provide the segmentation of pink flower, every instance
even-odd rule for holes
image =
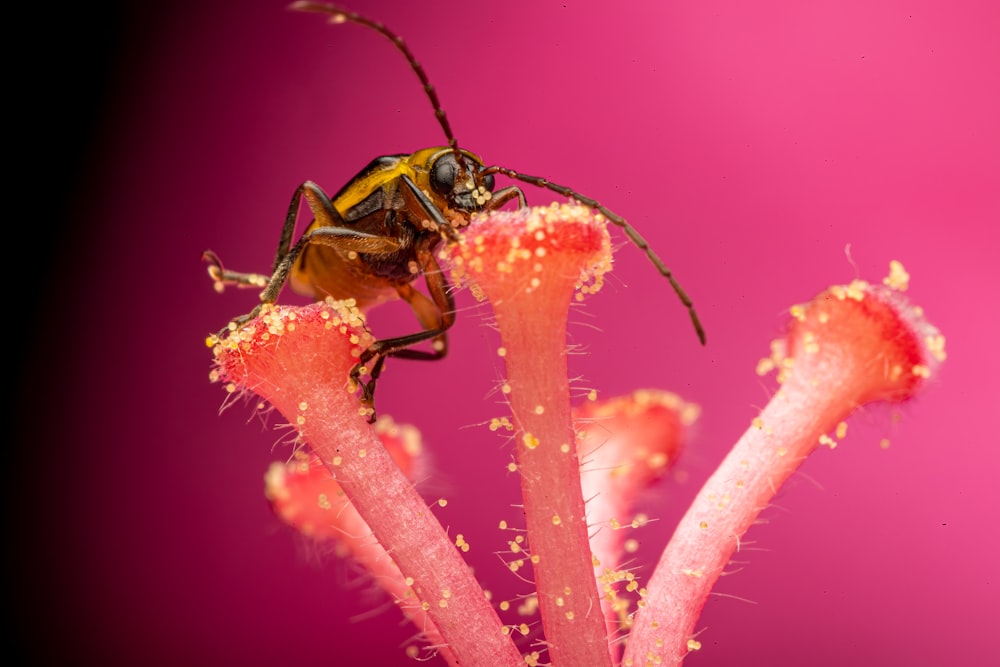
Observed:
[[[699,645],[692,631],[710,590],[755,518],[810,452],[822,445],[834,446],[847,429],[844,421],[857,407],[873,402],[911,399],[944,358],[944,338],[901,297],[905,274],[897,265],[887,287],[859,282],[829,288],[806,305],[793,307],[790,331],[759,369],[777,370],[781,387],[698,495],[645,584],[620,566],[624,544],[614,532],[631,518],[635,495],[657,478],[678,455],[683,430],[697,411],[674,396],[650,392],[571,410],[566,364],[566,318],[571,302],[599,289],[611,261],[605,219],[579,205],[555,205],[479,216],[441,256],[451,260],[455,280],[467,283],[493,306],[507,377],[502,389],[513,415],[501,424],[514,433],[527,533],[512,567],[531,569],[546,644],[521,655],[461,556],[467,546],[460,535],[450,539],[364,417],[349,373],[371,336],[352,302],[322,302],[301,308],[267,307],[257,320],[213,342],[219,378],[234,395],[248,390],[266,399],[286,417],[314,454],[298,453],[291,464],[271,469],[269,493],[279,514],[314,534],[336,539],[374,574],[430,643],[451,664],[490,665],[540,664],[609,666],[618,662],[618,632],[629,632],[622,665],[677,664]],[[633,610],[614,586],[622,581],[636,601]],[[319,499],[303,507],[293,501],[303,498]],[[336,506],[336,521],[321,518]]]

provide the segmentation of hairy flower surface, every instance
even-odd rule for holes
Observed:
[[[633,595],[639,591],[639,581],[631,570],[622,568],[623,561],[636,551],[638,544],[634,539],[626,539],[627,530],[642,527],[648,518],[634,515],[636,498],[678,461],[688,428],[696,421],[699,409],[670,392],[646,389],[624,396],[586,402],[574,410],[583,495],[587,503],[587,516],[591,531],[590,544],[594,557],[595,572],[602,592],[602,603],[610,637],[617,637],[631,626],[630,599],[623,592]]]
[[[532,568],[549,658],[555,665],[611,665],[611,659],[588,540],[588,528],[572,421],[567,373],[566,325],[571,301],[600,288],[604,274],[610,267],[610,243],[605,219],[585,206],[556,204],[548,207],[503,211],[475,218],[463,236],[463,241],[449,249],[456,280],[473,282],[475,291],[490,302],[495,315],[507,377],[503,389],[511,408],[528,539],[525,552]]]
[[[713,586],[739,545],[740,539],[783,484],[813,450],[822,445],[833,447],[846,432],[845,420],[856,408],[874,401],[905,401],[913,397],[944,357],[944,338],[901,296],[901,290],[857,281],[848,285],[830,287],[807,304],[793,307],[789,334],[772,345],[772,356],[759,364],[759,371],[777,370],[781,387],[703,487],[677,528],[648,583],[642,610],[637,614],[622,663],[628,666],[679,664],[688,652],[701,646],[693,635],[695,623]],[[888,282],[901,288],[899,269]]]
[[[364,327],[364,319],[353,303],[329,301],[302,307],[265,307],[261,315],[222,339],[212,339],[217,368],[214,374],[234,395],[250,391],[267,400],[292,424],[331,475],[384,552],[391,555],[409,590],[401,593],[406,608],[418,607],[435,626],[453,664],[491,664],[511,666],[521,664],[521,657],[456,546],[383,445],[365,416],[349,374],[371,337]]]

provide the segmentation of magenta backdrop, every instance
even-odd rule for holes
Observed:
[[[704,407],[681,468],[687,481],[660,486],[645,505],[661,521],[645,531],[641,558],[651,562],[696,489],[766,401],[774,384],[753,374],[790,307],[835,282],[881,278],[894,258],[913,274],[911,295],[948,337],[949,361],[921,399],[896,409],[873,407],[854,417],[842,447],[816,452],[751,532],[743,570],[721,581],[701,620],[703,649],[688,665],[974,665],[997,650],[997,441],[990,423],[1000,403],[996,297],[1000,174],[998,9],[995,2],[621,2],[522,0],[488,4],[359,0],[353,6],[402,32],[436,84],[461,144],[493,162],[570,184],[620,212],[645,234],[695,298],[710,344],[702,350],[666,283],[624,238],[609,286],[574,314],[570,341],[585,348],[570,369],[607,396],[649,386],[671,389]],[[268,270],[288,197],[305,178],[334,191],[374,156],[439,144],[440,133],[412,72],[387,42],[356,26],[328,27],[319,17],[285,12],[282,2],[176,2],[135,22],[100,127],[103,147],[89,162],[94,206],[79,214],[91,241],[80,267],[101,298],[72,299],[60,308],[88,326],[63,360],[35,370],[63,383],[57,394],[44,394],[26,446],[44,453],[45,468],[24,469],[40,503],[14,502],[31,556],[15,573],[21,626],[42,628],[57,640],[32,645],[38,655],[80,664],[404,665],[400,644],[412,633],[351,568],[297,539],[273,517],[262,497],[262,474],[270,461],[288,456],[282,434],[238,404],[219,416],[224,392],[208,382],[210,356],[203,338],[253,303],[252,292],[214,294],[198,255],[210,247],[235,269]],[[492,553],[505,548],[498,520],[518,521],[516,479],[504,473],[511,446],[479,424],[506,411],[490,392],[502,371],[486,310],[463,292],[449,359],[434,365],[392,362],[380,387],[379,410],[421,427],[433,458],[433,477],[420,486],[429,498],[448,497],[442,521],[467,537],[479,575],[501,597],[526,591]],[[412,316],[393,305],[373,318],[377,332],[409,332]],[[548,193],[528,190],[532,202],[548,203]]]

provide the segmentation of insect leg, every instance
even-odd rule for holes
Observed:
[[[396,287],[401,298],[410,305],[417,317],[424,331],[406,336],[378,341],[362,355],[362,363],[357,366],[352,373],[351,378],[362,387],[362,399],[369,407],[373,402],[375,384],[380,375],[386,359],[391,356],[399,358],[418,360],[435,360],[443,358],[447,353],[447,338],[445,332],[450,323],[446,326],[441,307],[411,285],[407,284]],[[370,380],[367,384],[360,382],[360,369],[373,358],[369,354],[373,348],[377,348],[373,354],[376,358],[370,370]],[[433,339],[431,351],[415,350],[405,346],[414,345],[429,338]],[[451,323],[455,320],[452,314]]]
[[[600,212],[611,222],[622,229],[634,245],[644,252],[659,273],[667,279],[681,302],[687,309],[698,338],[703,345],[706,341],[705,332],[691,300],[667,266],[652,249],[644,238],[623,218],[593,199],[585,196],[568,187],[553,183],[544,178],[520,173],[510,169],[498,166],[489,166],[484,173],[499,173],[511,178],[550,190],[579,202]]]
[[[207,250],[202,253],[202,259],[209,263],[208,272],[214,284],[215,289],[220,293],[224,291],[225,286],[232,285],[239,288],[252,287],[263,288],[271,278],[265,274],[237,272],[225,269],[219,257],[212,250]]]
[[[362,353],[359,362],[351,372],[351,379],[362,388],[362,404],[373,407],[375,384],[388,357],[393,357],[417,360],[435,360],[443,358],[447,353],[446,332],[455,322],[454,303],[450,288],[432,252],[427,250],[418,254],[433,301],[408,284],[396,288],[399,295],[411,306],[425,330],[413,334],[376,341]],[[414,345],[433,338],[433,349],[429,351],[408,349]],[[360,380],[361,371],[372,359],[376,359],[370,370],[370,380],[366,383]],[[373,409],[368,420],[375,421],[375,414]]]
[[[369,234],[351,228],[349,224],[334,207],[320,187],[311,181],[307,181],[298,187],[293,195],[282,231],[272,273],[260,295],[260,303],[250,313],[233,319],[232,323],[238,327],[258,316],[263,306],[275,302],[288,277],[295,262],[307,245],[316,244],[332,246],[344,252],[374,253],[398,251],[399,243],[395,238]],[[302,235],[293,246],[291,241],[298,213],[299,203],[304,197],[314,217],[314,228]]]
[[[523,192],[518,186],[509,186],[493,192],[493,196],[486,208],[491,211],[498,210],[511,200],[516,198],[518,201],[517,205],[518,209],[527,207],[527,202]]]

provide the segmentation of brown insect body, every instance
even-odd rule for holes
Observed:
[[[402,53],[422,83],[449,145],[375,158],[332,198],[310,180],[297,187],[288,209],[270,276],[225,270],[214,252],[206,251],[210,274],[220,291],[224,285],[263,287],[259,305],[246,315],[233,319],[237,326],[257,316],[264,304],[274,303],[286,282],[296,293],[315,299],[352,299],[364,310],[398,297],[411,305],[423,331],[374,342],[362,355],[351,376],[363,388],[362,401],[371,407],[375,383],[388,356],[413,359],[440,359],[447,353],[446,332],[455,321],[455,307],[450,288],[435,255],[441,242],[455,242],[475,211],[495,210],[516,199],[519,207],[527,206],[523,191],[515,185],[495,190],[495,174],[544,188],[596,209],[624,232],[669,282],[688,311],[702,344],[706,338],[691,301],[668,269],[643,238],[627,221],[595,200],[564,186],[497,165],[487,167],[478,155],[459,148],[440,103],[423,70],[401,38],[380,24],[341,7],[298,1],[291,8],[329,15],[331,23],[354,22],[384,35]],[[304,233],[292,244],[300,206],[303,199],[314,217]],[[412,284],[421,274],[426,281],[427,295],[414,288]],[[431,350],[412,349],[416,344],[431,340]],[[365,372],[371,376],[367,383],[360,381]]]

